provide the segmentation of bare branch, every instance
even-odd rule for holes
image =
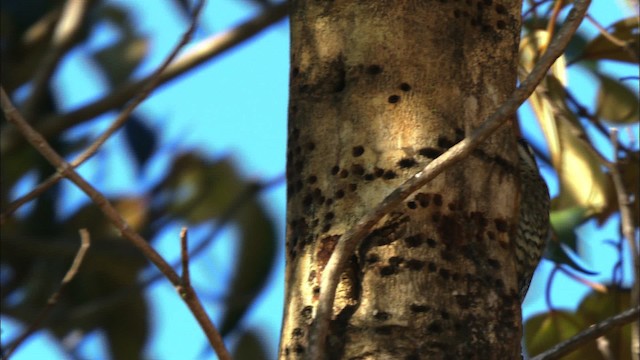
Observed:
[[[187,53],[169,66],[160,77],[159,84],[163,84],[183,74],[228,50],[257,34],[266,28],[279,21],[287,15],[288,9],[287,2],[284,1],[280,4],[269,8],[254,18],[230,30],[213,36],[196,45]],[[48,138],[54,136],[71,127],[91,119],[103,113],[123,105],[142,89],[152,76],[148,76],[143,79],[123,85],[106,96],[70,113],[48,117],[43,121],[42,125],[37,127],[38,131]],[[16,135],[12,128],[3,129],[0,144],[0,153],[4,155],[15,150],[24,143],[24,139]]]
[[[580,24],[590,3],[590,0],[578,0],[568,15],[565,23],[551,44],[527,77],[507,100],[479,127],[468,137],[458,143],[430,163],[421,171],[398,187],[353,227],[346,232],[339,240],[322,274],[321,287],[315,319],[310,339],[310,346],[309,357],[316,359],[322,359],[325,342],[332,313],[334,299],[340,276],[348,259],[363,239],[371,230],[388,212],[413,193],[444,171],[460,161],[504,123],[533,92],[557,58],[563,53],[570,40]]]
[[[187,228],[183,227],[180,232],[181,248],[182,278],[182,284],[181,288],[184,287],[191,287],[190,275],[189,270],[189,263],[188,240],[188,235]],[[180,293],[183,294],[183,290],[179,290]]]
[[[579,333],[569,339],[534,357],[530,360],[549,360],[558,359],[570,353],[587,342],[595,339],[603,335],[608,331],[614,328],[630,323],[640,315],[640,307],[634,307],[610,318],[598,323]]]
[[[181,285],[181,279],[163,257],[143,238],[131,228],[105,196],[98,191],[72,168],[48,143],[43,136],[33,129],[12,104],[4,89],[0,85],[0,104],[8,121],[16,126],[34,148],[39,152],[60,172],[80,188],[107,217],[120,232],[122,236],[128,240],[136,247],[176,286]],[[220,335],[206,313],[195,292],[190,292],[188,296],[182,297],[203,330],[209,341],[220,359],[230,359],[230,355],[226,349]]]
[[[49,298],[45,306],[40,313],[24,332],[13,341],[11,343],[7,348],[6,352],[2,356],[3,360],[9,359],[12,353],[30,336],[37,330],[40,328],[58,302],[59,298],[69,282],[71,282],[77,273],[87,251],[90,245],[90,237],[89,232],[85,229],[80,229],[81,244],[70,267],[61,282],[58,288]]]

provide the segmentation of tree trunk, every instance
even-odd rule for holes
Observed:
[[[295,1],[291,2],[291,65],[287,168],[288,185],[287,232],[286,304],[279,358],[296,360],[307,355],[308,337],[318,299],[322,271],[341,235],[406,179],[472,131],[515,89],[521,1],[443,1],[391,0],[363,1]],[[521,319],[514,260],[511,242],[517,222],[517,156],[513,126],[504,126],[472,155],[419,190],[386,216],[355,252],[338,288],[326,350],[329,359],[514,359],[520,356]]]

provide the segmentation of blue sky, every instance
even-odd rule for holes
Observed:
[[[161,132],[162,152],[195,149],[214,158],[231,157],[246,177],[268,180],[282,174],[285,168],[287,97],[288,85],[288,21],[282,21],[250,40],[219,57],[162,87],[138,109],[155,122],[149,124]],[[156,282],[148,292],[153,304],[153,331],[148,353],[150,359],[197,359],[202,354],[207,342],[190,314],[168,282]],[[150,38],[150,51],[148,59],[136,72],[141,76],[153,71],[177,42],[188,25],[170,1],[138,2],[119,0],[113,2],[130,9],[138,30]],[[104,81],[97,75],[86,53],[100,48],[117,36],[111,28],[105,27],[90,44],[77,49],[63,63],[55,80],[62,92],[65,107],[72,109],[100,96],[108,91]],[[109,194],[128,194],[135,179],[125,151],[121,149],[122,139],[114,138],[105,145],[104,154],[96,157],[81,171],[92,183]],[[214,245],[213,249],[193,262],[192,268],[196,289],[207,296],[222,294],[233,259],[235,229],[231,226]],[[267,289],[246,320],[245,326],[259,329],[271,353],[275,357],[282,314],[284,257],[280,254]],[[219,32],[254,16],[260,9],[240,0],[210,1],[202,16],[202,26],[192,43],[203,39],[209,34]],[[598,248],[597,257],[588,251],[605,238],[617,238],[617,224],[615,219],[608,222],[603,231],[588,223],[579,230],[584,239],[596,239],[585,243],[586,266],[601,273],[591,279],[605,281],[616,258],[616,251]],[[63,352],[51,348],[48,336],[40,331],[14,355],[16,360],[43,358],[52,359],[65,359]],[[268,205],[277,224],[281,241],[279,254],[284,253],[285,184],[261,194],[261,199]],[[582,285],[560,278],[554,286],[554,305],[571,309],[588,290]],[[525,317],[546,309],[541,292],[552,264],[543,263],[535,277],[524,310]],[[584,104],[594,104],[595,90],[592,77],[582,70],[570,70],[568,81]],[[594,0],[590,13],[605,26],[623,17],[621,9],[609,0]],[[176,238],[181,224],[174,224],[155,244],[159,252],[171,260],[178,258]],[[92,336],[81,345],[82,354],[91,359],[105,358],[98,350],[103,339],[98,336]],[[69,201],[68,210],[87,199],[77,190],[68,185],[65,189]],[[140,185],[158,176],[158,171],[167,163],[158,157]],[[606,68],[609,72],[627,75],[637,74],[637,70],[609,63]],[[76,131],[96,133],[113,120],[114,112],[100,118],[99,126]],[[3,317],[3,340],[14,337],[16,327],[8,326],[10,320]],[[553,194],[558,188],[552,173],[543,169]],[[120,176],[106,178],[101,175],[107,167],[115,166]],[[541,141],[539,130],[527,127],[527,132],[534,141]],[[196,239],[207,229],[191,229],[191,238]],[[595,27],[583,26],[585,35],[596,36]],[[217,284],[210,284],[212,272],[219,275]],[[218,308],[214,306],[208,309],[215,321]],[[528,117],[526,108],[522,111],[523,119]]]

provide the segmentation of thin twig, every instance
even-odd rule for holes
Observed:
[[[91,1],[83,0],[68,0],[65,4],[61,15],[58,20],[52,39],[51,47],[37,68],[38,69],[32,82],[32,90],[23,107],[23,116],[34,121],[37,114],[39,105],[52,76],[56,69],[61,59],[71,48],[74,44],[81,28],[87,10],[91,4]]]
[[[631,258],[634,276],[631,292],[631,303],[636,304],[640,303],[640,256],[636,242],[635,235],[635,228],[633,222],[633,213],[631,208],[632,202],[627,191],[626,191],[624,182],[618,168],[618,129],[612,128],[610,132],[610,139],[613,145],[613,161],[605,163],[612,177],[614,185],[616,191],[621,220],[621,231],[628,244],[631,251]],[[636,320],[632,326],[631,347],[631,354],[634,360],[640,359],[640,320]]]
[[[181,248],[181,252],[182,274],[182,287],[191,287],[191,284],[189,268],[189,262],[188,239],[188,232],[186,227],[183,227],[180,232]]]
[[[267,9],[256,17],[229,30],[206,39],[192,48],[184,55],[179,58],[164,71],[160,77],[159,83],[164,84],[202,64],[214,57],[221,54],[257,34],[268,27],[283,19],[288,13],[287,0],[282,3]],[[123,105],[142,89],[151,77],[147,76],[141,80],[126,84],[111,92],[106,96],[69,113],[47,117],[36,129],[47,138],[58,134],[74,126],[82,123],[110,110],[117,108]],[[2,129],[0,145],[0,154],[5,155],[15,150],[24,143],[24,139],[18,136],[12,128]]]
[[[106,216],[120,232],[122,236],[128,240],[136,247],[176,286],[181,285],[181,279],[167,262],[147,241],[134,231],[104,195],[98,191],[72,168],[48,143],[44,137],[33,129],[14,106],[3,88],[0,85],[0,104],[8,121],[16,126],[34,148],[39,152],[59,171],[81,189]],[[183,298],[185,302],[200,325],[219,358],[225,360],[230,359],[230,355],[226,349],[220,335],[206,313],[195,292],[191,292]]]
[[[567,100],[572,103],[575,108],[575,112],[578,116],[583,117],[590,121],[601,134],[605,136],[610,138],[611,134],[607,130],[598,116],[588,111],[588,109],[578,101],[576,97],[567,89],[565,89],[564,92]],[[638,161],[638,157],[633,150],[629,147],[618,143],[618,147],[626,153],[624,154]]]
[[[522,14],[522,18],[524,19],[525,18],[531,14],[535,21],[539,18],[539,17],[537,13],[537,8],[548,2],[554,1],[552,0],[541,0],[537,2],[533,1],[529,1],[529,9]]]
[[[70,164],[74,168],[76,168],[93,156],[102,145],[119,129],[123,126],[128,119],[130,115],[152,92],[160,83],[163,74],[179,53],[182,48],[187,45],[196,29],[199,17],[205,1],[199,1],[195,8],[189,28],[185,32],[180,40],[158,68],[143,82],[142,89],[117,117],[113,122],[86,150],[75,158]],[[23,205],[28,202],[34,199],[55,184],[61,180],[63,176],[60,172],[56,172],[25,195],[14,201],[0,215],[0,225],[3,225],[7,218]]]
[[[598,282],[592,281],[576,274],[565,267],[558,265],[557,269],[565,275],[578,282],[590,288],[595,291],[602,293],[607,293],[608,291],[607,286],[604,285]]]
[[[85,229],[80,229],[81,244],[70,267],[63,278],[58,288],[49,298],[45,306],[40,313],[24,332],[13,341],[11,343],[7,348],[6,352],[2,356],[3,360],[9,359],[12,353],[29,337],[37,330],[40,328],[58,302],[68,283],[70,283],[76,275],[90,245],[90,237],[89,232]]]
[[[640,307],[636,306],[621,313],[596,324],[577,334],[571,338],[556,345],[550,349],[532,358],[531,360],[549,360],[558,359],[570,353],[587,342],[595,339],[603,335],[608,331],[620,326],[630,323],[636,319],[640,313]]]
[[[637,52],[630,46],[635,42],[631,41],[625,41],[616,37],[600,24],[592,17],[588,14],[584,17],[593,24],[603,37],[610,41],[613,45],[620,47],[623,51],[629,55],[630,59],[634,59],[636,62],[639,60]],[[580,61],[583,55],[581,55],[571,61],[568,65],[570,65]]]
[[[625,47],[628,46],[628,42],[617,38],[617,37],[607,31],[607,29],[605,28],[591,16],[588,13],[585,17],[591,24],[595,26],[600,33],[601,34],[612,43],[617,46],[621,47]]]
[[[560,264],[556,263],[551,271],[547,279],[547,282],[545,288],[545,304],[547,308],[551,312],[555,311],[555,309],[552,303],[552,301],[551,297],[552,293],[551,289],[554,281],[557,274],[561,268]]]
[[[548,22],[546,32],[547,30],[547,40],[542,44],[540,52],[544,52],[551,39],[552,39],[554,34],[556,22],[561,9],[564,4],[564,0],[556,0],[553,6],[552,12]]]
[[[208,233],[201,237],[206,239],[202,241],[191,250],[188,255],[190,259],[193,259],[207,249],[226,227],[244,205],[257,194],[274,186],[284,183],[284,175],[280,175],[272,179],[262,182],[257,182],[249,185],[245,189],[218,218],[215,227]],[[163,278],[163,273],[156,273],[141,281],[106,297],[92,302],[81,307],[68,316],[70,319],[87,317],[94,313],[125,299],[131,294],[137,293],[157,281]],[[180,264],[182,259],[178,259],[171,264],[175,270]]]
[[[393,191],[379,204],[340,238],[323,272],[321,282],[321,291],[319,297],[315,321],[311,330],[309,356],[316,359],[321,359],[324,353],[325,343],[332,312],[335,295],[340,276],[348,259],[363,239],[371,230],[385,215],[418,189],[424,186],[438,175],[463,159],[475,148],[504,123],[533,92],[557,58],[563,53],[570,40],[580,24],[589,5],[591,0],[577,0],[568,15],[565,23],[555,38],[536,64],[529,75],[505,102],[475,130],[472,134],[455,145]]]

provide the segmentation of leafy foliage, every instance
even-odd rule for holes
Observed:
[[[614,276],[614,282],[608,285],[597,284],[583,277],[597,274],[584,265],[584,245],[594,248],[605,246],[606,240],[576,232],[584,223],[593,222],[601,224],[611,221],[620,222],[620,206],[629,206],[632,214],[627,219],[638,234],[638,173],[640,165],[637,148],[637,134],[640,118],[637,85],[638,77],[632,77],[626,80],[614,77],[603,71],[604,63],[612,60],[636,65],[640,63],[638,22],[636,17],[629,17],[611,25],[606,34],[602,32],[590,40],[583,35],[576,37],[565,55],[560,58],[529,100],[539,126],[543,133],[548,151],[547,164],[555,171],[559,188],[557,196],[552,200],[551,220],[553,231],[545,257],[574,278],[591,287],[592,291],[581,303],[575,312],[556,310],[547,302],[549,311],[529,318],[524,327],[526,349],[530,355],[536,355],[556,344],[570,338],[591,325],[627,309],[630,305],[629,290],[622,287],[622,278]],[[588,342],[562,359],[580,359],[631,358],[630,325],[606,334],[605,343]],[[527,21],[527,30],[521,42],[521,60],[522,74],[529,70],[544,50],[553,34],[549,25],[538,17],[538,21]],[[598,86],[592,105],[580,103],[575,94],[575,89],[569,84],[568,73],[570,67],[578,67],[592,75]],[[611,161],[612,137],[607,125],[619,127],[630,136],[615,147],[615,162]],[[624,189],[617,188],[613,179],[612,168],[621,174]],[[630,199],[628,204],[619,203],[621,191]],[[613,242],[619,249],[626,240],[621,237]],[[619,274],[623,255],[620,251],[621,258],[613,274]],[[634,91],[628,86],[629,80],[636,82]],[[553,297],[554,292],[545,294],[548,301]],[[547,281],[555,281],[552,275]],[[554,12],[550,6],[548,14]],[[637,273],[633,281],[638,282]]]
[[[44,326],[62,343],[73,334],[88,334],[99,330],[105,336],[111,357],[115,359],[142,359],[151,328],[151,307],[140,275],[150,266],[141,253],[119,235],[94,204],[86,201],[77,209],[70,208],[61,186],[57,184],[13,216],[2,220],[2,313],[29,325],[36,320],[51,294],[55,292],[66,272],[79,244],[78,228],[87,228],[91,236],[91,247],[79,272],[63,293]],[[238,230],[237,244],[238,254],[233,262],[232,279],[218,303],[223,310],[220,330],[223,335],[238,333],[242,343],[252,344],[248,354],[264,359],[265,351],[252,331],[243,329],[241,320],[262,290],[274,264],[276,244],[276,228],[268,210],[256,196],[264,187],[261,183],[244,178],[230,159],[212,160],[195,151],[158,151],[168,146],[161,143],[159,129],[150,125],[153,121],[137,111],[128,120],[118,138],[131,156],[129,165],[141,183],[150,163],[164,155],[165,169],[151,186],[133,186],[126,195],[111,195],[109,199],[132,228],[154,243],[168,225],[176,223],[191,227],[212,223],[217,230],[230,223]],[[132,80],[132,75],[147,55],[148,42],[145,35],[139,33],[127,9],[95,1],[91,3],[90,18],[83,26],[77,46],[88,40],[97,28],[108,24],[120,34],[117,40],[90,54],[93,64],[113,89]],[[49,34],[44,32],[41,39],[33,43],[23,41],[29,30],[49,18],[59,17],[61,1],[51,8],[51,2],[43,2],[35,7],[33,2],[8,2],[2,1],[3,86],[11,93],[25,84],[37,70],[38,58],[46,49]],[[41,183],[53,170],[30,148],[23,146],[2,153],[2,209],[6,209],[10,199],[15,199],[16,190],[29,179]],[[48,140],[67,158],[89,143],[89,137],[73,137],[66,132]],[[38,109],[35,124],[48,115],[64,115],[57,105],[56,92],[48,91],[49,102]],[[216,238],[202,240],[190,258],[200,256]],[[213,274],[209,274],[211,283],[220,282]],[[16,71],[4,73],[9,66]],[[8,126],[2,118],[3,130]],[[3,339],[3,347],[11,339]]]

